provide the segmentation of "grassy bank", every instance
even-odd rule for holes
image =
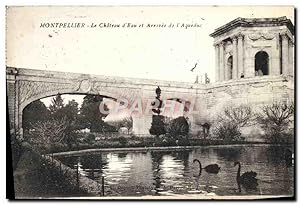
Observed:
[[[80,196],[89,196],[81,191],[80,191],[69,183],[62,174],[60,174],[57,170],[50,166],[36,153],[30,150],[25,148],[14,172],[14,178],[15,198],[19,199],[22,198],[48,197],[57,197]]]
[[[93,149],[118,148],[141,148],[170,147],[176,147],[180,146],[182,147],[191,146],[189,147],[198,146],[223,145],[259,144],[268,144],[265,142],[260,142],[238,141],[227,141],[215,139],[203,139],[195,138],[169,141],[165,141],[163,138],[149,137],[119,137],[111,138],[94,141],[94,140],[87,142],[82,142],[75,144],[71,146],[65,146],[61,144],[51,145],[51,150],[47,153],[53,153],[71,151]],[[284,142],[279,144],[283,145],[288,143]]]
[[[148,137],[124,137],[119,137],[100,140],[95,141],[95,140],[87,142],[79,142],[71,146],[67,146],[62,144],[56,144],[50,145],[49,153],[55,152],[59,152],[77,150],[90,149],[113,148],[122,148],[155,147],[160,147],[183,146],[197,146],[220,145],[243,144],[250,144],[263,143],[261,142],[234,141],[227,142],[222,140],[202,139],[186,139],[180,140],[166,141],[162,138]]]

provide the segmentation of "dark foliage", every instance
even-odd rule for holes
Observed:
[[[172,119],[169,125],[167,130],[168,134],[169,135],[174,138],[178,138],[180,136],[187,136],[189,132],[189,125],[185,117],[182,116],[177,118],[173,120]]]
[[[108,115],[104,113],[101,113],[99,107],[103,100],[103,97],[100,96],[88,95],[84,97],[82,105],[80,111],[79,122],[80,120],[81,129],[89,128],[91,132],[105,132],[104,127],[105,125],[107,129],[106,123],[102,120]],[[108,109],[105,105],[105,110],[108,111]]]
[[[162,135],[166,134],[166,130],[164,120],[164,116],[158,115],[153,115],[152,117],[152,121],[150,130],[149,131],[151,135],[154,135],[158,137],[161,135]]]
[[[32,129],[33,124],[34,124],[38,122],[47,120],[50,116],[50,112],[47,108],[44,103],[39,100],[37,100],[31,103],[27,106],[25,108],[23,111],[23,129],[26,131],[30,129]]]

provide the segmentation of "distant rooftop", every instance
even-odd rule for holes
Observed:
[[[238,27],[262,27],[281,26],[286,25],[290,31],[294,36],[294,26],[291,21],[289,18],[288,20],[286,16],[282,16],[284,17],[272,18],[242,18],[240,17],[216,29],[215,30],[214,32],[209,35],[212,37],[216,37]]]

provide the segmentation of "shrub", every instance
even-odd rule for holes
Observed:
[[[254,117],[252,110],[249,106],[245,105],[239,105],[241,106],[233,107],[229,106],[224,109],[222,113],[218,116],[217,123],[214,133],[217,137],[217,138],[221,139],[225,142],[243,141],[246,139],[245,138],[241,136],[241,128],[246,126],[252,123],[253,121],[253,115]]]
[[[162,135],[166,134],[166,130],[164,120],[164,116],[158,115],[153,115],[152,117],[152,121],[150,130],[149,131],[151,135],[154,135],[158,137],[161,135]]]
[[[276,102],[271,105],[266,105],[261,108],[261,112],[257,114],[256,120],[260,123],[261,127],[265,132],[267,141],[271,142],[272,143],[279,143],[285,140],[285,139],[288,134],[288,128],[291,122],[293,122],[294,110],[294,103]]]
[[[244,139],[241,135],[241,133],[238,126],[235,123],[229,122],[228,121],[226,122],[219,123],[219,124],[215,129],[215,135],[220,139],[221,139],[226,142],[240,141],[244,141]]]
[[[251,108],[247,105],[240,105],[236,107],[228,106],[227,108],[226,106],[222,114],[222,115],[218,115],[219,121],[223,122],[224,121],[229,121],[240,128],[240,127],[244,127],[250,124],[253,120],[253,116],[254,116]]]
[[[118,140],[121,145],[124,146],[127,144],[128,140],[127,141],[126,137],[122,136],[120,136]]]
[[[182,116],[177,118],[173,120],[172,120],[167,128],[167,134],[171,136],[173,138],[177,139],[181,139],[183,135],[184,136],[187,136],[189,131],[189,125],[185,117]]]
[[[85,137],[85,142],[91,144],[95,142],[95,135],[93,134],[88,134],[86,138]]]

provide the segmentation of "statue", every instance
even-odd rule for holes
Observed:
[[[205,84],[209,84],[210,82],[210,80],[206,72],[205,75]]]
[[[162,107],[162,100],[160,98],[161,94],[161,90],[159,86],[158,86],[155,91],[156,93],[156,100],[150,104],[153,106],[156,106],[151,110],[158,115],[160,114],[161,110],[160,110]]]

